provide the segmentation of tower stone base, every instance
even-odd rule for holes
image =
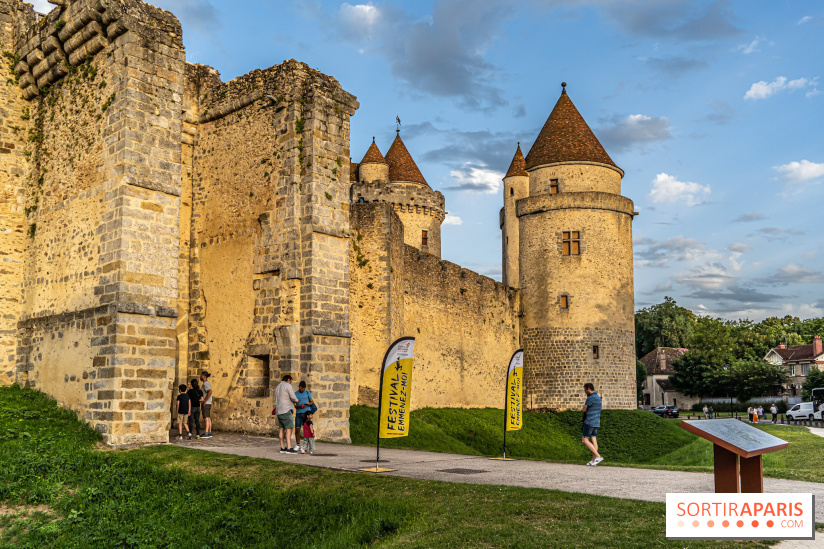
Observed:
[[[636,409],[634,330],[574,328],[529,328],[523,330],[525,401],[527,407],[559,410],[580,409],[584,401],[583,385],[588,382],[593,383],[598,393],[602,396],[604,409]],[[592,346],[598,346],[598,358],[594,358]]]

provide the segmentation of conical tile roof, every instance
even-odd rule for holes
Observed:
[[[517,149],[505,177],[516,176],[528,176],[525,167],[525,161],[524,157],[520,148],[520,144],[518,143]]]
[[[572,162],[576,161],[595,162],[609,165],[619,169],[604,149],[567,94],[564,82],[564,88],[561,95],[525,160],[526,170],[542,165],[560,162]]]
[[[375,142],[375,138],[373,136],[373,141],[360,163],[360,164],[369,163],[387,163],[384,157],[377,146]]]
[[[384,158],[389,167],[389,181],[409,181],[418,183],[429,186],[409,153],[398,133]]]

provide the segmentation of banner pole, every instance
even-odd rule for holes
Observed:
[[[375,472],[379,474],[379,463],[380,441],[380,428],[381,422],[382,402],[383,380],[384,370],[384,366],[383,361],[380,366],[379,387],[379,405],[378,410],[377,433],[376,458],[376,465]],[[385,363],[385,357],[384,360]]]
[[[507,374],[505,384],[505,391],[504,414],[504,423],[503,446],[503,459],[506,460],[506,440],[507,426],[508,402],[508,393],[509,389],[508,385],[509,379],[509,363],[507,366]]]

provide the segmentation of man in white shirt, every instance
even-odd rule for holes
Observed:
[[[296,449],[290,448],[292,433],[294,426],[294,420],[292,415],[293,405],[299,402],[291,385],[292,378],[290,374],[285,374],[275,390],[275,412],[279,429],[278,433],[280,444],[280,453],[296,453]]]

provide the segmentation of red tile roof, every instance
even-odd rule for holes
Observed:
[[[418,183],[429,186],[409,153],[398,133],[389,149],[385,157],[386,164],[389,164],[389,180],[393,182],[396,181],[406,181]]]
[[[519,142],[517,148],[517,149],[505,177],[516,176],[528,176],[525,167],[525,160],[520,147]]]
[[[565,88],[526,158],[526,169],[531,169],[538,166],[552,163],[582,161],[602,163],[618,168],[604,149],[575,106],[568,96]]]
[[[639,359],[644,365],[648,375],[675,375],[675,370],[672,365],[672,361],[680,357],[690,349],[680,348],[657,347]],[[664,368],[661,367],[661,361],[662,357],[664,361]]]
[[[387,163],[384,157],[379,150],[375,142],[375,138],[373,136],[373,141],[360,163],[360,164],[369,163]]]
[[[814,352],[814,344],[808,344],[806,345],[801,345],[791,346],[784,349],[778,348],[772,349],[785,361],[793,361],[811,359],[817,356]]]

